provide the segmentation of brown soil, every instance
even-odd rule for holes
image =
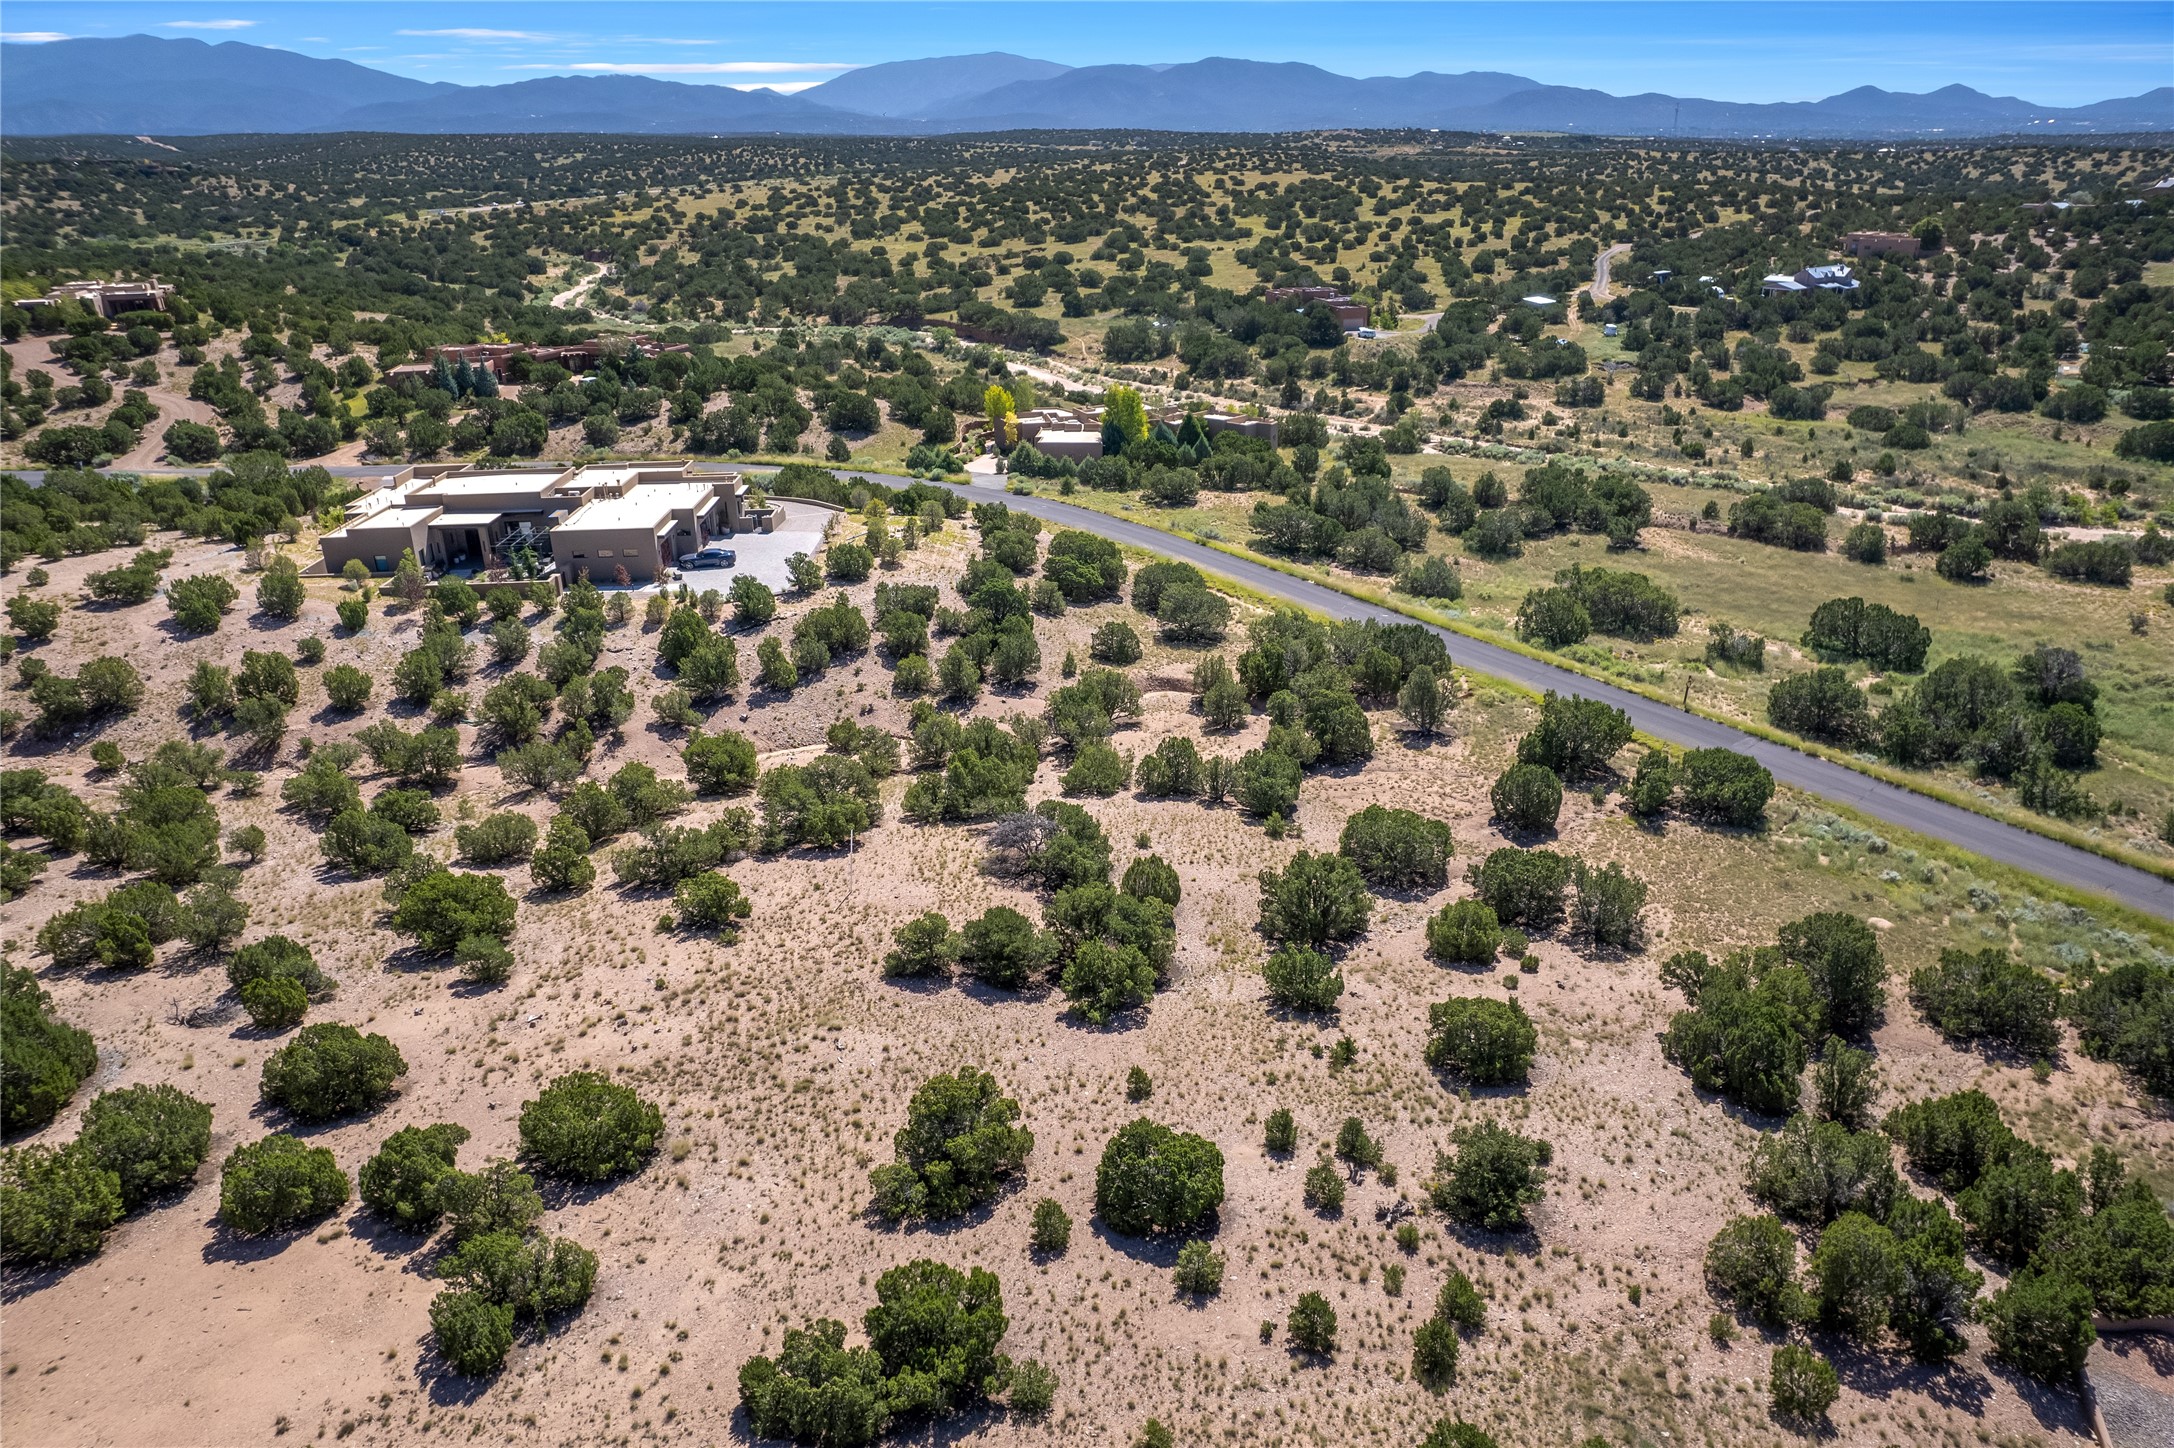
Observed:
[[[1051,1365],[1063,1382],[1048,1426],[975,1417],[925,1441],[1124,1443],[1153,1414],[1190,1442],[1409,1444],[1450,1411],[1487,1426],[1507,1443],[1769,1444],[1793,1441],[1765,1412],[1765,1342],[1713,1343],[1698,1262],[1712,1232],[1748,1206],[1740,1170],[1758,1125],[1693,1092],[1655,1041],[1676,1001],[1654,979],[1668,950],[1746,943],[1817,907],[1883,914],[1898,970],[1931,957],[1952,924],[1938,907],[1910,913],[1865,876],[1816,867],[1788,835],[1806,800],[1782,798],[1766,841],[1677,826],[1655,837],[1572,795],[1558,847],[1626,863],[1653,883],[1656,938],[1644,957],[1598,958],[1540,939],[1538,975],[1442,970],[1422,956],[1424,918],[1465,887],[1378,902],[1372,930],[1346,957],[1344,1009],[1326,1024],[1279,1016],[1263,1002],[1254,874],[1302,849],[1330,849],[1351,810],[1384,801],[1451,820],[1462,864],[1499,844],[1485,796],[1531,706],[1484,686],[1459,705],[1449,743],[1409,748],[1381,714],[1372,764],[1307,781],[1296,838],[1274,842],[1231,810],[1121,797],[1087,802],[1125,863],[1151,847],[1181,872],[1177,969],[1153,1006],[1103,1031],[1076,1025],[1057,996],[885,982],[878,964],[897,925],[932,908],[959,922],[1000,901],[1037,914],[1035,897],[981,873],[978,831],[900,823],[901,777],[886,786],[887,821],[853,851],[732,865],[757,908],[733,949],[656,932],[664,899],[600,887],[571,899],[528,898],[525,868],[506,873],[522,905],[513,982],[479,993],[411,960],[386,924],[377,886],[321,870],[311,833],[276,803],[295,737],[340,738],[362,721],[326,719],[312,678],[272,786],[256,800],[217,798],[224,825],[261,824],[272,848],[243,878],[251,929],[304,940],[341,986],[316,1014],[389,1035],[410,1064],[400,1096],[375,1114],[309,1133],[352,1174],[395,1128],[452,1119],[472,1131],[463,1164],[514,1152],[519,1105],[557,1073],[587,1065],[617,1073],[666,1109],[668,1145],[645,1172],[610,1189],[555,1196],[545,1227],[596,1249],[603,1267],[589,1308],[550,1337],[520,1342],[501,1377],[480,1385],[440,1372],[428,1349],[433,1250],[352,1204],[312,1230],[261,1241],[232,1238],[216,1224],[219,1160],[282,1123],[258,1102],[258,1070],[279,1041],[245,1026],[181,1027],[176,1009],[218,997],[220,967],[171,947],[134,978],[44,974],[63,1015],[96,1034],[101,1071],[39,1140],[65,1141],[99,1089],[171,1080],[214,1105],[214,1150],[194,1189],[123,1221],[96,1259],[8,1282],[0,1429],[11,1444],[229,1444],[294,1439],[411,1444],[426,1434],[540,1444],[745,1441],[734,1388],[738,1363],[814,1315],[858,1321],[880,1271],[917,1255],[997,1270],[1005,1286],[1009,1352]],[[64,671],[101,652],[131,658],[150,685],[145,708],[93,737],[11,743],[9,767],[33,763],[104,803],[113,782],[87,777],[92,738],[112,739],[133,759],[183,731],[178,697],[192,663],[317,635],[383,680],[417,625],[384,617],[350,640],[333,623],[337,583],[315,579],[306,619],[281,629],[249,615],[245,602],[210,639],[171,637],[160,604],[106,612],[74,609],[43,655]],[[1038,1139],[1020,1188],[960,1225],[900,1231],[871,1225],[867,1183],[920,1080],[968,1062],[995,1071]],[[1977,1349],[1943,1372],[1888,1354],[1844,1354],[1834,1441],[1850,1445],[2085,1442],[2076,1403],[1989,1365]],[[1214,1240],[1230,1266],[1222,1296],[1197,1307],[1172,1292],[1172,1248],[1109,1237],[1092,1224],[1093,1166],[1110,1132],[1141,1112],[1217,1141],[1229,1193]],[[1891,1100],[1981,1083],[2049,1145],[2111,1139],[2147,1169],[2174,1163],[2174,1127],[2106,1069],[2070,1051],[2050,1083],[1946,1046],[1900,1001],[1877,1036]],[[1487,1117],[1553,1141],[1553,1180],[1530,1234],[1466,1234],[1422,1213],[1419,1252],[1403,1257],[1374,1208],[1422,1191],[1451,1127]],[[1525,1091],[1456,1093],[1420,1063],[1426,1004],[1515,987],[1540,1027],[1543,1051]],[[841,712],[899,731],[906,715],[873,653],[778,701],[744,698],[716,716],[770,754],[808,749]],[[1451,1267],[1466,1269],[1492,1298],[1491,1321],[1444,1398],[1408,1380],[1412,1333]],[[1368,1172],[1335,1219],[1301,1206],[1302,1171],[1353,1113],[1383,1142],[1398,1184]],[[1194,656],[1152,643],[1134,674],[1150,692],[1145,717],[1116,741],[1137,755],[1171,733],[1201,734],[1182,682]],[[116,882],[62,861],[5,913],[16,961],[49,915]],[[1114,604],[1043,622],[1043,688],[978,704],[984,715],[1036,709],[1096,623],[1131,612]],[[1287,1355],[1279,1324],[1302,1291],[1325,1291],[1341,1316],[1342,1350],[1325,1366]],[[640,758],[677,778],[680,732],[652,726],[646,702],[590,773]],[[510,805],[547,819],[549,803],[509,794],[480,756],[441,804],[451,820]],[[1056,1196],[1077,1223],[1069,1254],[1044,1264],[1027,1253],[1027,1218],[1039,1197]],[[636,624],[613,633],[607,656],[655,691],[654,637]],[[949,582],[966,555],[956,527],[895,576]],[[1261,1149],[1261,1118],[1280,1105],[1299,1117],[1300,1152],[1280,1162]],[[184,543],[171,572],[239,568],[235,551]],[[57,595],[112,558],[50,564]],[[1259,719],[1208,750],[1235,755],[1265,730]],[[1333,1072],[1321,1053],[1348,1034],[1357,1064]],[[1124,1099],[1132,1065],[1155,1082],[1145,1106]],[[1409,1269],[1398,1296],[1383,1291],[1388,1264]],[[1055,793],[1057,768],[1045,764],[1033,797]]]

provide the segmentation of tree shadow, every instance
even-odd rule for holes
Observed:
[[[1212,1213],[1194,1230],[1157,1237],[1132,1237],[1113,1232],[1097,1215],[1089,1220],[1090,1231],[1107,1249],[1138,1264],[1165,1272],[1174,1270],[1179,1252],[1188,1240],[1215,1238],[1220,1228],[1220,1212]]]
[[[1992,1397],[1992,1383],[1984,1372],[1963,1365],[1959,1358],[1944,1365],[1921,1363],[1902,1353],[1867,1348],[1843,1337],[1822,1334],[1823,1345],[1841,1380],[1854,1391],[1883,1401],[1899,1394],[1923,1395],[1948,1408],[1981,1416]],[[2080,1423],[2080,1414],[2069,1421]]]
[[[437,1221],[427,1226],[404,1226],[361,1204],[347,1215],[348,1234],[380,1257],[399,1257],[407,1260],[403,1269],[421,1276],[436,1276],[438,1252],[423,1252],[437,1228]],[[414,1266],[417,1259],[428,1259],[428,1269],[418,1273]]]
[[[262,1235],[246,1235],[229,1228],[215,1212],[207,1223],[210,1237],[201,1250],[201,1258],[207,1264],[254,1264],[264,1262],[278,1256],[298,1241],[307,1239],[313,1234],[322,1218]]]
[[[593,1204],[607,1196],[621,1186],[641,1176],[647,1167],[597,1182],[570,1181],[561,1177],[546,1174],[533,1161],[522,1161],[522,1168],[534,1174],[537,1190],[549,1210],[559,1210]]]
[[[2085,1411],[2080,1393],[2073,1387],[2048,1385],[1993,1358],[1988,1358],[1984,1364],[1987,1377],[1996,1377],[2023,1402],[2042,1429],[2072,1433],[2088,1439],[2094,1437],[2094,1430]]]
[[[485,1396],[495,1385],[505,1368],[486,1375],[472,1376],[460,1372],[437,1351],[434,1333],[426,1332],[419,1338],[415,1360],[416,1383],[434,1407],[447,1408],[471,1406]]]
[[[0,1272],[0,1304],[12,1305],[65,1282],[77,1271],[94,1260],[98,1254],[94,1252],[65,1262],[31,1267],[10,1267]]]

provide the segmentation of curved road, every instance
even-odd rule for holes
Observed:
[[[1629,243],[1618,243],[1601,252],[1596,259],[1594,279],[1589,290],[1596,304],[1605,304],[1611,297],[1610,283],[1612,262],[1616,257],[1628,254],[1633,249]]]
[[[1624,710],[1637,730],[1687,748],[1726,748],[1755,758],[1781,782],[1836,801],[1890,825],[1943,841],[2055,882],[2104,896],[2159,918],[2174,919],[2174,884],[2124,864],[1894,785],[1832,762],[1472,637],[1422,623],[1445,640],[1456,665],[1537,691],[1574,692]],[[1184,561],[1257,591],[1339,620],[1411,623],[1416,620],[1331,589],[1137,522],[1036,495],[993,496],[990,488],[945,484],[954,491],[979,501],[998,501],[1052,523],[1095,533],[1119,543]],[[888,475],[837,469],[843,475],[896,486],[912,481]]]
[[[1728,748],[1758,760],[1779,781],[1841,803],[1882,822],[1942,841],[2052,881],[2106,897],[2158,918],[2174,920],[2174,883],[2098,855],[1879,780],[1840,765],[1472,637],[1421,623],[1444,639],[1459,666],[1539,691],[1573,692],[1621,708],[1638,730],[1687,748]],[[1000,501],[1038,518],[1182,561],[1270,596],[1338,620],[1410,623],[1416,620],[1331,589],[1147,525],[1036,495],[997,494],[990,486],[939,484],[975,501]],[[832,469],[839,475],[892,486],[909,485],[911,478],[852,469]],[[343,476],[374,476],[388,471],[385,467],[337,466],[327,470]],[[705,469],[766,473],[775,469],[704,464]],[[30,469],[16,474],[35,484],[43,474]],[[163,473],[208,473],[210,469],[159,469]]]

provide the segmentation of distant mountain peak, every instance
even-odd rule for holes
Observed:
[[[13,136],[69,134],[168,135],[369,130],[412,133],[883,134],[1042,129],[1286,132],[1351,128],[1569,132],[1583,135],[1844,138],[1999,135],[2053,120],[2067,133],[2174,130],[2174,87],[2074,108],[2040,106],[1954,84],[1921,95],[1861,86],[1820,100],[1762,104],[1648,94],[1620,96],[1497,72],[1351,78],[1303,61],[1262,62],[1220,55],[1187,62],[1082,67],[997,51],[873,64],[794,94],[632,75],[544,76],[487,87],[428,82],[246,42],[138,36],[0,45],[0,129]]]

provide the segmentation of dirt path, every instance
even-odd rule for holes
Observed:
[[[136,446],[114,460],[111,466],[118,470],[137,470],[156,465],[165,455],[163,431],[175,421],[187,421],[211,425],[217,421],[212,407],[162,385],[141,389],[160,412]],[[6,345],[7,351],[15,367],[18,380],[27,369],[42,369],[55,373],[57,383],[67,379],[53,353],[53,338],[31,336]],[[131,384],[116,384],[117,396]]]
[[[1611,298],[1610,279],[1612,263],[1616,257],[1629,253],[1633,248],[1627,243],[1618,243],[1606,249],[1596,258],[1594,278],[1589,290],[1596,303],[1605,304]]]
[[[167,427],[180,420],[216,426],[216,414],[210,405],[161,386],[142,389],[153,404],[159,408],[160,415],[145,431],[141,441],[125,454],[115,459],[113,467],[123,470],[135,470],[154,466],[164,458],[166,450],[163,435]]]
[[[556,309],[570,308],[579,304],[579,299],[611,273],[611,267],[607,264],[600,267],[597,272],[551,298],[550,306]]]

